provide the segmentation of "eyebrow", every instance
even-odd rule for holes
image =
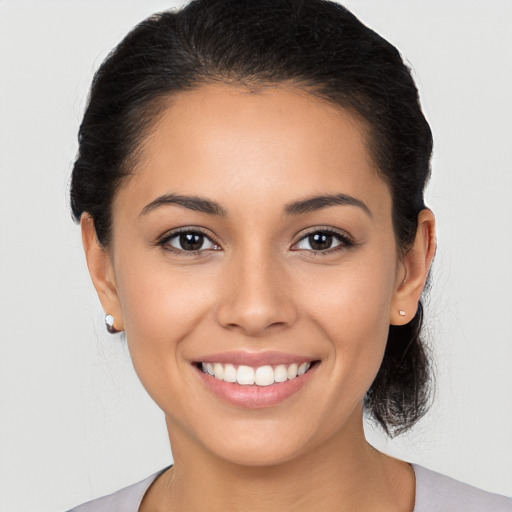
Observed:
[[[195,211],[211,215],[226,216],[227,212],[221,205],[211,200],[195,196],[189,196],[173,194],[166,194],[157,198],[144,207],[139,216],[142,216],[159,207],[166,205],[177,205]]]
[[[325,195],[313,196],[286,204],[284,208],[285,215],[299,215],[333,206],[355,206],[361,208],[369,217],[373,218],[373,214],[367,205],[362,201],[352,196],[344,194],[335,194],[333,195]],[[210,215],[226,216],[228,211],[217,202],[202,197],[173,194],[165,194],[157,198],[145,206],[139,215],[142,216],[162,206],[169,205],[177,205],[191,210]]]
[[[284,211],[288,215],[298,215],[322,209],[328,207],[341,205],[342,206],[355,206],[361,208],[369,217],[373,218],[373,215],[369,207],[362,201],[352,196],[344,194],[336,194],[332,195],[324,195],[314,196],[285,205]]]

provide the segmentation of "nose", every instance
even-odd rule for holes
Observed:
[[[223,327],[230,330],[237,330],[248,336],[256,337],[268,334],[270,330],[283,329],[292,325],[297,320],[297,309],[292,296],[288,274],[271,254],[264,254],[256,255],[248,250],[227,265],[225,271],[225,279],[216,313],[218,323]]]

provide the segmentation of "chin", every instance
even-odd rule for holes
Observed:
[[[238,440],[230,438],[228,443],[224,445],[212,447],[212,451],[215,450],[215,455],[229,463],[245,467],[269,467],[281,465],[296,459],[300,457],[305,451],[304,447],[301,443],[283,439],[280,435],[273,440],[266,438],[253,439],[241,438]]]
[[[217,458],[242,467],[270,467],[280,465],[306,457],[308,453],[317,452],[317,447],[337,435],[335,425],[324,422],[320,430],[315,422],[303,421],[305,417],[299,418],[295,415],[284,422],[282,418],[249,419],[245,418],[237,421],[231,421],[227,424],[220,422],[216,425],[211,423],[207,432],[203,431],[198,441],[203,447]]]

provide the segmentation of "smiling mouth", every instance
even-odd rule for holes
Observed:
[[[245,386],[269,386],[278,383],[282,383],[300,377],[310,370],[317,361],[311,361],[300,364],[296,363],[288,364],[266,365],[253,368],[249,366],[218,363],[197,363],[197,367],[204,373],[218,380],[230,383],[235,383]]]

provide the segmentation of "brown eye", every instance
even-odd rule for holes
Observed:
[[[189,251],[194,250],[198,250],[202,248],[204,237],[205,236],[193,233],[189,233],[185,234],[181,234],[179,237],[179,243],[182,249]]]
[[[326,252],[331,249],[337,248],[341,249],[345,247],[349,247],[353,245],[349,238],[339,233],[319,230],[319,231],[312,232],[301,239],[296,245],[297,249],[302,250],[306,250],[314,252]]]
[[[331,234],[318,232],[308,236],[308,240],[310,247],[314,250],[320,250],[318,251],[325,250],[331,248],[333,240],[333,235]]]
[[[188,252],[212,249],[217,249],[217,245],[212,242],[207,236],[199,232],[183,232],[173,235],[167,239],[166,244],[174,249]]]

